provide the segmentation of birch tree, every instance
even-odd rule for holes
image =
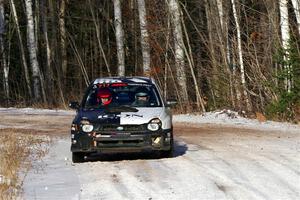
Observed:
[[[61,55],[61,59],[62,57],[61,65],[63,74],[63,78],[65,78],[67,73],[67,59],[66,42],[66,36],[65,21],[65,17],[66,1],[64,0],[60,0],[59,20],[59,22],[60,37]]]
[[[151,60],[150,53],[149,36],[147,28],[147,23],[146,12],[145,1],[143,0],[137,0],[138,6],[139,18],[141,34],[141,43],[143,59],[143,71],[145,75],[150,75],[150,64]]]
[[[288,0],[281,0],[279,1],[280,15],[280,23],[281,31],[282,47],[285,53],[284,54],[284,59],[285,63],[283,67],[284,67],[286,74],[285,83],[285,87],[288,92],[292,91],[291,90],[290,67],[286,64],[289,58],[289,54],[287,50],[289,46],[290,35],[289,31],[289,23],[288,4]]]
[[[170,0],[168,1],[169,11],[171,15],[171,18],[174,30],[173,35],[174,39],[175,59],[175,60],[177,79],[180,88],[179,92],[180,94],[180,98],[186,103],[188,102],[188,97],[186,81],[185,62],[184,45],[182,28],[181,21],[182,13],[181,15],[181,10],[177,1],[178,0]]]
[[[94,9],[93,11],[92,5],[90,0],[89,1],[90,9],[92,16],[95,27],[97,39],[99,47],[101,53],[105,64],[107,69],[108,75],[111,76],[111,72],[110,67],[107,60],[103,47],[100,36],[100,27],[95,16]]]
[[[34,27],[34,23],[32,7],[32,1],[30,0],[25,0],[25,4],[27,21],[27,42],[29,53],[31,66],[32,70],[33,88],[35,101],[39,101],[42,100],[41,89],[41,82],[40,75],[41,75],[39,66],[37,58],[37,53],[36,46],[37,48],[35,37]]]
[[[221,32],[221,34],[219,34],[220,42],[222,46],[222,51],[221,49],[223,60],[224,58],[224,63],[227,67],[226,66],[226,70],[229,76],[229,78],[230,86],[229,84],[230,89],[230,93],[232,105],[235,107],[235,101],[232,82],[233,82],[232,74],[230,70],[231,57],[230,46],[229,36],[228,29],[228,10],[226,16],[224,6],[223,0],[216,0],[218,13],[218,17],[220,22],[221,31],[219,33]],[[237,89],[236,91],[239,93],[239,92]],[[241,95],[236,95],[239,96]]]
[[[221,38],[224,38],[224,42],[223,40],[222,44],[226,44],[224,46],[226,54],[226,58],[225,62],[227,66],[229,62],[230,63],[231,58],[229,45],[228,28],[228,23],[227,18],[224,11],[223,0],[215,0],[217,1],[218,17],[220,22],[221,30],[221,34],[222,32]]]
[[[45,75],[46,73],[45,81],[48,95],[49,94],[51,94],[51,99],[53,102],[54,98],[54,81],[52,65],[52,58],[51,54],[52,49],[50,47],[48,32],[48,24],[47,20],[48,16],[47,11],[47,5],[46,0],[41,0],[41,5],[40,3],[41,9],[40,7],[41,13],[41,19],[42,27],[44,38],[46,49],[46,62]],[[50,99],[49,97],[48,100]]]
[[[118,76],[124,76],[125,74],[125,61],[124,42],[124,32],[122,22],[122,18],[121,5],[120,0],[113,0],[114,8],[114,23],[116,35],[117,50],[118,64]]]
[[[27,90],[28,93],[30,98],[32,97],[31,85],[29,73],[28,66],[26,61],[26,57],[24,48],[23,41],[20,29],[17,12],[16,11],[14,0],[10,0],[10,5],[13,16],[14,21],[16,25],[16,29],[19,43],[19,46],[21,54],[21,59],[24,70],[25,78],[26,82]]]
[[[242,44],[241,37],[241,33],[239,21],[237,13],[236,5],[235,0],[231,0],[233,13],[235,22],[237,35],[238,51],[238,55],[241,77],[242,88],[244,97],[246,102],[247,110],[250,111],[251,111],[251,106],[249,101],[248,94],[246,87],[245,73],[243,57]]]
[[[4,42],[5,24],[5,20],[4,15],[5,17],[4,8],[4,0],[0,0],[0,56],[1,56],[0,58],[3,69],[3,87],[5,94],[6,98],[8,99],[10,95],[9,84],[8,78],[9,74],[9,68],[6,57],[6,54]]]
[[[300,1],[298,0],[291,0],[292,2],[293,7],[297,22],[298,32],[300,35]]]

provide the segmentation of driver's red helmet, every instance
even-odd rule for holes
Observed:
[[[97,93],[97,98],[100,104],[101,103],[104,105],[109,105],[111,103],[112,99],[112,95],[111,91],[107,88],[100,88]],[[103,102],[101,102],[101,98],[102,99],[108,99],[107,101]]]

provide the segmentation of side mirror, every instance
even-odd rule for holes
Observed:
[[[69,107],[72,109],[77,109],[75,110],[79,109],[80,106],[79,103],[74,101],[73,103],[73,101],[69,103]]]
[[[166,106],[169,107],[175,107],[173,106],[177,105],[177,100],[173,99],[169,99],[167,100],[166,101]]]

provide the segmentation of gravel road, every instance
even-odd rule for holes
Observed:
[[[181,123],[175,123],[175,157],[160,159],[156,155],[146,154],[100,154],[89,157],[87,162],[78,164],[71,163],[70,142],[68,133],[72,115],[49,115],[40,113],[35,115],[7,113],[0,112],[1,121],[0,128],[14,128],[35,130],[35,134],[45,134],[52,137],[53,141],[48,154],[41,161],[34,163],[34,167],[27,175],[24,182],[24,199],[110,199],[203,199],[207,200],[220,199],[267,199],[277,200],[300,199],[300,132],[290,131],[272,131],[238,127],[213,124],[194,125]]]

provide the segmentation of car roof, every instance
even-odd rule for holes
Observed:
[[[119,82],[132,83],[149,84],[155,84],[155,82],[153,78],[146,77],[140,76],[135,76],[131,77],[108,77],[98,78],[93,81],[94,86],[95,84],[110,83],[121,83]]]

